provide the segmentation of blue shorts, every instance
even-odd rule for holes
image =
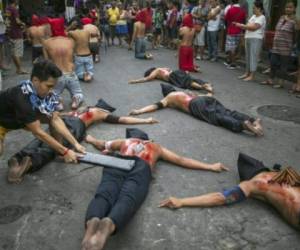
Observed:
[[[93,60],[92,55],[87,55],[89,56],[75,56],[75,70],[77,77],[81,80],[85,79],[84,78],[84,74],[87,73],[91,76],[95,75],[94,74]]]

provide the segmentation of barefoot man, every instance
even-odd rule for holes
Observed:
[[[241,132],[245,130],[250,132],[258,136],[262,136],[263,132],[260,119],[256,119],[252,118],[245,114],[236,111],[232,111],[223,106],[218,100],[210,96],[190,94],[183,92],[176,91],[173,87],[162,84],[161,83],[163,95],[165,96],[162,100],[157,103],[144,107],[144,108],[132,110],[130,113],[132,115],[138,115],[144,113],[151,112],[162,109],[168,107],[176,109],[192,115],[194,117],[203,121],[205,121],[216,126],[220,126],[237,133]]]
[[[82,80],[86,82],[90,82],[92,80],[94,73],[93,59],[89,45],[91,36],[90,32],[88,30],[84,30],[82,24],[79,20],[75,20],[73,23],[73,30],[68,32],[68,36],[72,38],[75,42],[75,58],[76,74],[80,80]]]
[[[136,21],[134,24],[134,29],[132,38],[131,42],[129,46],[129,49],[132,49],[133,42],[135,42],[135,58],[140,59],[152,59],[153,57],[151,54],[146,52],[145,30],[146,29],[145,25],[146,21],[146,14],[145,10],[141,10],[136,16]]]
[[[213,89],[210,83],[209,82],[198,79],[193,78],[190,74],[184,71],[180,70],[172,70],[169,68],[156,68],[154,67],[149,69],[144,73],[144,77],[139,79],[129,81],[130,84],[148,82],[156,79],[165,81],[179,88],[187,89],[204,90],[205,90],[212,93]]]
[[[65,88],[67,88],[71,95],[72,101],[71,108],[74,109],[78,108],[83,101],[83,93],[77,76],[74,71],[74,67],[73,58],[75,45],[73,40],[70,38],[61,36],[57,36],[48,39],[43,42],[43,47],[44,57],[50,59],[59,67],[63,74],[59,79],[57,84],[54,89],[54,91],[57,95],[61,96],[61,95]],[[61,112],[64,108],[61,100],[61,102],[56,109]]]
[[[135,165],[132,170],[128,171],[106,168],[103,170],[102,179],[98,187],[95,195],[88,207],[86,214],[86,231],[82,243],[82,250],[92,250],[94,249],[101,250],[104,246],[109,236],[120,231],[132,218],[144,201],[148,193],[149,187],[152,177],[152,173],[155,169],[156,161],[163,160],[184,168],[198,170],[207,170],[217,172],[228,170],[222,163],[207,164],[193,159],[180,156],[164,147],[150,140],[147,134],[137,129],[127,129],[126,134],[127,139],[122,139],[110,141],[97,140],[91,136],[86,136],[86,141],[90,143],[100,150],[104,150],[110,152],[118,151],[122,158],[135,159]]]
[[[84,25],[83,29],[89,31],[91,36],[90,38],[89,45],[93,57],[93,61],[96,63],[98,63],[100,60],[99,55],[99,51],[100,43],[101,39],[100,32],[97,26],[93,24],[87,24],[85,25]]]
[[[179,57],[179,69],[184,71],[197,72],[200,70],[194,65],[193,44],[193,42],[195,34],[195,30],[193,26],[193,18],[191,14],[186,14],[183,19],[182,26],[179,31],[179,35],[183,38],[182,39],[180,43],[178,55]]]
[[[119,117],[111,114],[115,109],[109,105],[104,100],[100,99],[95,106],[86,108],[81,111],[75,111],[64,114],[62,114],[62,119],[70,131],[78,141],[82,141],[85,136],[86,129],[93,124],[98,123],[105,122],[113,124],[153,124],[158,122],[152,118],[139,118],[124,116]],[[42,141],[35,139],[8,160],[9,171],[8,180],[11,183],[20,183],[23,179],[25,174],[37,171],[54,159],[56,155],[55,151]],[[65,141],[63,144],[67,145]]]
[[[32,132],[32,134],[56,152],[60,154],[64,157],[65,162],[77,162],[77,158],[75,152],[57,141],[56,135],[65,139],[73,147],[79,152],[85,153],[85,148],[79,144],[77,140],[72,135],[56,112],[55,111],[55,107],[58,103],[58,97],[49,91],[55,86],[55,84],[62,73],[56,65],[49,61],[44,61],[34,64],[30,80],[21,81],[21,84],[0,92],[0,154],[3,150],[3,141],[6,134],[9,131],[23,128]],[[48,123],[50,128],[51,134],[47,133],[41,126],[41,122]]]
[[[34,63],[37,58],[43,57],[43,41],[51,37],[51,29],[49,24],[42,24],[40,21],[39,17],[35,15],[32,16],[32,21],[31,25],[33,25],[27,29],[27,37],[28,41],[32,44],[32,62]]]
[[[244,201],[249,197],[250,198],[258,199],[267,203],[274,207],[289,224],[298,230],[300,230],[299,212],[300,210],[300,177],[296,170],[290,167],[277,171],[271,171],[260,162],[255,159],[240,153],[238,163],[239,173],[241,182],[236,186],[221,192],[210,193],[195,197],[183,198],[170,197],[160,203],[160,207],[166,207],[174,209],[184,207],[204,207],[225,206],[235,204]]]

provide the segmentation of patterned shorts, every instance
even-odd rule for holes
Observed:
[[[23,43],[23,39],[11,39],[10,41],[12,45],[12,55],[19,57],[22,57],[23,55],[24,50]]]
[[[225,49],[226,53],[228,51],[235,51],[237,48],[239,44],[241,37],[241,35],[239,34],[237,35],[227,35],[226,38],[226,44]]]

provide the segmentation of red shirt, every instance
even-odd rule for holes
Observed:
[[[236,35],[241,33],[242,31],[242,29],[237,27],[236,26],[232,24],[232,22],[243,23],[245,23],[246,18],[246,14],[245,10],[240,7],[234,5],[230,7],[225,16],[225,20],[227,23],[227,34],[230,35]]]
[[[153,12],[151,8],[147,8],[144,10],[146,14],[146,18],[145,23],[146,29],[148,29],[152,27],[152,18]]]
[[[85,18],[81,18],[81,23],[84,25],[88,24],[92,24],[93,22],[92,18],[84,17]]]
[[[64,28],[64,18],[62,17],[60,18],[49,18],[49,22],[51,26],[52,36],[66,36]]]

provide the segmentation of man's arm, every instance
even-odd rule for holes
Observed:
[[[64,157],[65,162],[77,162],[77,157],[75,152],[65,147],[61,144],[54,138],[43,130],[41,127],[40,121],[36,120],[38,121],[31,122],[33,123],[26,124],[26,128],[28,128],[33,134],[36,137],[47,144]]]
[[[120,139],[108,141],[97,139],[90,135],[87,135],[85,139],[86,142],[93,145],[96,148],[101,151],[107,152],[108,151],[119,151],[122,145],[125,141],[125,139]]]
[[[85,153],[86,152],[84,147],[80,144],[79,143],[70,132],[63,121],[62,120],[59,116],[57,112],[54,112],[50,121],[50,124],[55,130],[57,132],[64,138],[72,145],[73,145],[76,150],[81,153]]]
[[[174,209],[184,207],[211,207],[225,205],[230,205],[235,204],[241,202],[245,200],[249,197],[251,190],[252,185],[251,181],[247,181],[240,183],[240,185],[234,187],[223,192],[217,192],[205,194],[200,196],[183,198],[181,199],[174,197],[170,197],[160,202],[159,207],[166,207]]]
[[[129,49],[132,49],[133,42],[135,41],[137,34],[137,26],[136,21],[134,24],[134,28],[132,38],[129,45]]]
[[[164,160],[172,163],[176,165],[180,166],[184,168],[199,170],[207,170],[217,172],[226,171],[230,170],[221,163],[218,163],[210,164],[202,162],[189,158],[178,155],[175,153],[163,147],[161,147],[161,153],[160,158]]]
[[[159,73],[159,69],[156,69],[152,71],[151,74],[146,77],[140,78],[141,79],[131,80],[129,82],[130,84],[137,83],[141,83],[151,81],[156,79]]]
[[[168,104],[167,97],[166,97],[159,102],[151,105],[149,105],[140,109],[135,109],[133,110],[128,114],[133,115],[137,115],[150,112],[153,112],[157,110],[162,109],[168,106]]]

